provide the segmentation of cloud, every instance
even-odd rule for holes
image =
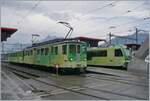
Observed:
[[[115,1],[40,1],[40,2],[36,8],[32,10],[30,14],[27,13],[33,8],[33,6],[38,2],[36,1],[3,1],[2,4],[3,2],[1,13],[1,24],[2,26],[18,28],[18,31],[7,41],[13,43],[18,42],[27,43],[31,42],[31,35],[34,34],[39,34],[40,36],[39,40],[40,39],[44,39],[47,35],[54,36],[58,36],[64,37],[68,31],[69,29],[64,26],[60,24],[58,24],[58,21],[64,21],[68,22],[73,26],[74,30],[72,34],[72,37],[81,36],[86,36],[98,38],[105,38],[109,32],[116,32],[128,30],[135,26],[139,24],[145,24],[138,21],[141,19],[147,16],[149,16],[148,7],[148,3],[146,0],[144,1],[119,1],[113,6],[106,7],[102,9],[99,8],[101,8],[105,5]],[[129,22],[133,22],[131,21],[136,21],[138,22],[127,24],[123,24]],[[116,26],[116,28],[112,29],[108,28],[111,26]],[[122,34],[125,35],[130,33],[126,32]],[[129,13],[125,13],[129,10],[131,10],[131,12]],[[143,28],[145,27],[139,26],[139,27]],[[121,33],[115,33],[118,35]],[[20,22],[19,24],[17,23]]]

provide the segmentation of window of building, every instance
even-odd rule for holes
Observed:
[[[122,51],[120,50],[122,49],[115,49],[115,56],[118,57],[122,57],[123,55]]]
[[[67,45],[63,45],[62,48],[62,54],[67,54]]]

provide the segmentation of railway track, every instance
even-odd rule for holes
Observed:
[[[97,80],[105,80],[114,82],[115,81],[119,83],[132,85],[139,86],[148,87],[148,85],[142,84],[133,80],[125,79],[118,76],[106,74],[107,73],[97,73],[99,74],[95,73],[88,73],[85,75],[78,75],[76,76],[82,77],[86,77],[91,78]],[[46,71],[40,71],[36,69],[30,68],[28,68],[28,72],[32,73],[31,72],[33,73],[31,74],[41,77],[53,76],[48,72]],[[13,65],[14,66],[20,68],[19,66]],[[26,67],[22,67],[24,68],[25,71],[26,69]],[[36,73],[34,73],[34,70],[36,70]],[[19,68],[18,70],[20,70]]]
[[[117,77],[107,77],[105,76],[99,77],[91,75],[80,75],[80,77],[86,77],[91,78],[96,80],[100,80],[113,81],[114,82],[115,81],[119,83],[125,84],[138,86],[149,87],[148,85],[142,84],[139,83],[132,80],[122,79],[121,77],[121,79]],[[97,73],[96,75],[98,75]]]
[[[79,89],[75,88],[76,89],[68,88],[64,87],[57,84],[49,83],[45,82],[34,77],[31,77],[32,74],[33,75],[32,73],[27,73],[25,74],[31,75],[29,76],[27,78],[27,75],[24,75],[25,73],[24,71],[21,71],[7,66],[7,69],[8,67],[11,72],[15,72],[16,74],[16,71],[21,72],[17,74],[24,76],[26,76],[27,79],[28,78],[29,78],[39,82],[47,85],[56,87],[60,89],[61,89],[72,92],[84,95],[92,97],[99,99],[105,100],[109,100],[109,99],[102,97],[97,96],[89,94],[88,94],[78,91],[78,89],[81,90],[81,87],[80,89],[78,88]],[[51,95],[51,94],[52,93],[48,94]],[[47,90],[46,92],[48,92]],[[37,76],[36,75],[36,77],[37,77]],[[63,93],[64,93],[64,92],[63,91]]]
[[[124,94],[122,94],[110,91],[99,89],[91,88],[86,86],[80,85],[70,83],[66,82],[68,83],[62,81],[62,80],[54,78],[53,76],[49,76],[52,81],[52,79],[60,83],[63,84],[62,85],[60,85],[56,84],[55,84],[48,82],[38,79],[40,76],[33,74],[35,73],[30,73],[23,71],[19,70],[9,67],[8,67],[11,71],[21,76],[23,76],[29,79],[32,79],[39,82],[47,85],[56,87],[60,89],[62,89],[65,91],[61,91],[58,93],[63,93],[67,92],[67,91],[76,93],[92,97],[99,99],[109,100],[109,98],[102,97],[91,94],[86,93],[81,91],[82,90],[86,90],[84,89],[89,90],[105,93],[110,94],[111,94],[124,97],[128,97],[132,99],[139,99],[143,100],[146,98],[143,98],[135,96]],[[68,84],[67,85],[69,84],[71,86],[76,88],[67,88],[63,86],[61,86],[64,85]],[[48,91],[46,91],[46,95],[53,95],[51,94],[53,93],[48,93]],[[55,93],[52,94],[56,94],[57,93]],[[108,78],[107,80],[109,80]],[[54,90],[53,92],[55,92]]]

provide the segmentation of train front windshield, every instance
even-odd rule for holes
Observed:
[[[73,54],[76,53],[76,45],[69,45],[69,53]]]
[[[130,50],[125,48],[125,53],[128,59],[131,59],[131,51]]]

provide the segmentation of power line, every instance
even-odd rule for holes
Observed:
[[[30,9],[32,10],[27,11],[29,12],[25,14],[27,15],[24,15],[20,21],[16,23],[18,24],[18,25],[23,22],[23,21],[35,8],[39,5],[40,1],[41,0],[37,1],[37,3]]]
[[[112,2],[99,8],[97,8],[87,12],[86,13],[85,15],[82,15],[82,17],[90,13],[92,13],[103,9],[109,6],[112,6],[113,7],[115,3],[119,2],[120,1],[116,1]]]
[[[124,13],[120,16],[127,14],[128,13],[130,13],[134,10],[138,8],[144,4],[144,3],[141,4],[132,9],[128,10]],[[104,21],[103,23],[107,22],[113,19],[114,18],[121,17],[119,16],[115,16],[110,18],[109,18]],[[116,3],[115,1],[114,3]],[[86,21],[87,21],[87,20],[86,19]],[[81,31],[82,31],[82,30],[81,29]]]
[[[132,9],[128,10],[119,16],[116,16],[106,19],[106,21],[109,21],[115,18],[117,18],[126,14],[133,12],[135,10],[136,10],[144,4],[144,3],[141,4]]]

